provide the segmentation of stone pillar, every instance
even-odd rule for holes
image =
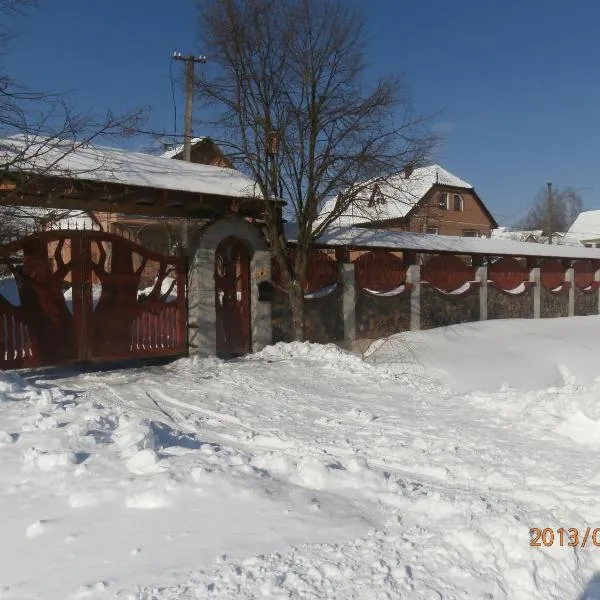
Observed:
[[[250,287],[251,347],[255,352],[271,342],[271,304],[258,301],[258,281],[270,278],[270,259],[266,244],[257,227],[236,216],[220,219],[201,231],[195,241],[193,256],[188,275],[188,338],[190,354],[205,356],[214,355],[216,351],[216,332],[217,326],[215,292],[214,265],[216,251],[220,243],[229,236],[236,237],[246,244],[250,258]]]
[[[600,281],[600,270],[596,270],[595,273],[594,277],[594,281],[596,282]],[[600,316],[600,290],[598,293],[598,313]]]
[[[211,248],[198,248],[193,261],[190,266],[188,280],[188,332],[189,354],[214,355],[216,346],[216,321],[215,298],[214,268],[215,250]]]
[[[408,266],[406,279],[407,283],[411,284],[412,288],[410,291],[411,295],[411,306],[410,329],[412,331],[417,331],[421,329],[421,269],[419,265],[413,265]]]
[[[260,350],[272,343],[271,301],[259,301],[258,284],[263,281],[271,281],[271,256],[269,251],[263,250],[257,250],[254,254],[251,264],[251,273],[250,277],[251,293],[251,315],[254,315],[252,322],[252,351],[255,352]]]
[[[355,268],[353,263],[345,262],[338,262],[339,278],[343,286],[342,295],[343,318],[344,332],[344,346],[348,349],[352,349],[352,345],[356,335],[356,301],[355,278]]]
[[[574,271],[573,267],[566,268],[565,279],[569,283],[568,296],[568,316],[575,316],[575,284]]]
[[[541,315],[541,275],[539,267],[534,267],[530,269],[530,274],[529,281],[534,282],[533,289],[533,317],[539,319]]]
[[[479,321],[487,320],[487,308],[488,286],[488,269],[487,265],[481,265],[476,268],[475,279],[480,283],[479,292]]]

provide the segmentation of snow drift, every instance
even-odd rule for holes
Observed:
[[[131,599],[263,598],[554,599],[598,597],[600,553],[597,548],[530,547],[530,528],[596,527],[598,515],[600,420],[597,317],[542,321],[497,321],[404,335],[377,345],[366,362],[333,346],[279,344],[247,358],[224,362],[214,359],[186,359],[164,366],[119,371],[7,373],[0,375],[0,599],[126,598]]]

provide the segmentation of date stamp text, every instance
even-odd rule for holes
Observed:
[[[591,546],[600,547],[600,527],[592,529],[591,527],[581,528],[561,528],[556,529],[548,528],[541,529],[539,528],[530,528],[530,547],[547,547],[555,545],[570,547],[582,547]]]

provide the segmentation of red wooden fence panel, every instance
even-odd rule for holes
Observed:
[[[548,290],[555,290],[563,284],[565,280],[565,268],[559,260],[555,259],[545,259],[540,266],[540,278],[542,287]]]
[[[307,278],[304,285],[304,294],[313,293],[326,287],[335,284],[338,280],[337,262],[334,256],[318,249],[313,249],[309,252],[307,272]],[[272,266],[272,280],[280,286],[283,282],[281,274],[277,261],[273,259]],[[295,258],[295,250],[290,251],[290,258],[293,262]]]
[[[573,264],[574,274],[575,286],[580,289],[585,289],[590,287],[594,282],[595,270],[590,260],[578,260]]]
[[[372,250],[361,255],[354,261],[355,275],[355,280],[357,288],[365,290],[383,293],[399,287],[406,282],[406,270],[402,259],[387,251],[383,250]]]
[[[529,281],[529,271],[525,265],[513,257],[502,257],[491,265],[488,270],[488,279],[492,281],[497,288],[508,291],[513,290],[518,287],[524,282]]]
[[[421,269],[421,279],[429,283],[434,287],[445,292],[451,292],[461,287],[467,283],[475,279],[475,273],[474,268],[455,255],[434,255]]]

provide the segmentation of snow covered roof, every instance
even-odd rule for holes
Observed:
[[[502,226],[492,230],[491,235],[492,238],[498,238],[519,241],[526,241],[532,238],[536,240],[546,239],[542,230],[516,230],[503,226]]]
[[[422,252],[451,252],[461,254],[486,254],[496,256],[504,255],[525,256],[554,257],[578,259],[582,258],[600,260],[600,250],[578,246],[553,245],[498,239],[449,236],[392,231],[383,229],[348,227],[331,227],[316,240],[315,244],[322,246],[344,246],[358,248],[369,248],[373,247],[410,250]],[[287,241],[296,242],[297,229],[295,224],[287,224],[286,229]]]
[[[0,165],[9,163],[21,154],[16,166],[8,167],[12,170],[92,181],[188,192],[202,194],[243,198],[256,197],[260,194],[253,181],[237,170],[176,160],[167,161],[162,158],[143,153],[89,144],[79,146],[69,141],[60,142],[43,138],[27,140],[21,135],[0,139]]]
[[[600,239],[600,210],[583,211],[579,214],[565,235],[570,238],[578,240],[582,243],[587,240],[593,240]]]
[[[181,144],[169,150],[168,150],[161,154],[161,158],[165,158],[169,159],[177,156],[183,152],[184,144]],[[205,136],[200,137],[191,138],[191,145],[192,147],[197,144],[207,139]]]
[[[408,178],[403,172],[392,176],[381,182],[358,184],[365,189],[358,194],[357,201],[352,203],[345,213],[335,220],[335,224],[339,226],[348,226],[366,222],[388,220],[404,217],[435,184],[473,190],[473,185],[459,178],[437,164],[428,166],[414,169]],[[325,218],[335,208],[336,198],[331,198],[325,202],[322,208],[319,221]],[[368,205],[376,186],[379,188],[378,201]]]

